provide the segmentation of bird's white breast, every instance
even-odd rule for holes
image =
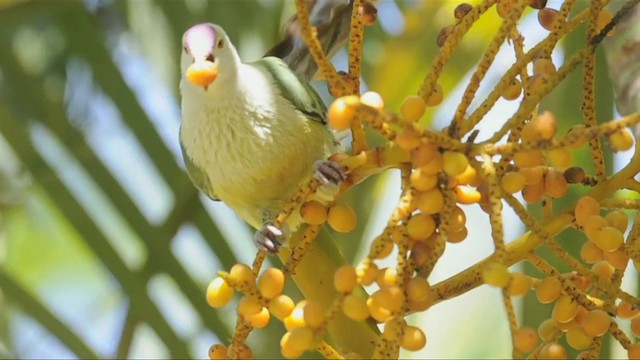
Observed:
[[[205,92],[202,88],[183,86],[181,140],[186,152],[196,166],[204,170],[208,176],[215,194],[254,227],[261,227],[265,213],[275,213],[302,183],[310,178],[314,161],[324,158],[332,151],[333,142],[330,134],[318,123],[308,119],[283,98],[270,80],[270,75],[248,65],[243,68],[235,85],[221,83]]]

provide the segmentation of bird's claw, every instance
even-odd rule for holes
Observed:
[[[334,184],[338,184],[347,179],[347,175],[346,170],[343,166],[336,162],[331,160],[319,160],[314,163],[314,177],[318,180],[323,184],[327,184],[330,183]]]
[[[280,247],[283,243],[284,234],[282,230],[271,223],[265,223],[260,230],[257,231],[254,236],[254,240],[258,248],[272,255],[277,253]]]

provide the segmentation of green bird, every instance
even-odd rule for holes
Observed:
[[[296,231],[302,220],[297,210],[282,228],[277,228],[273,222],[280,209],[293,195],[298,188],[314,176],[324,184],[315,196],[318,201],[326,202],[337,193],[338,184],[346,178],[345,168],[326,158],[339,151],[339,143],[326,124],[326,108],[319,96],[309,84],[303,81],[278,57],[266,57],[251,63],[242,62],[235,48],[222,28],[216,24],[204,23],[192,27],[184,33],[180,80],[182,122],[179,135],[182,152],[189,177],[197,188],[212,199],[222,201],[257,230],[254,239],[258,247],[270,253],[276,253],[292,231]]]

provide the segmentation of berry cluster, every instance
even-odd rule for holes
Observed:
[[[374,92],[358,95],[363,26],[375,22],[376,9],[368,0],[355,1],[350,40],[349,72],[336,72],[317,43],[304,0],[296,1],[303,37],[336,98],[328,110],[329,125],[336,130],[351,130],[353,155],[337,154],[332,158],[347,167],[349,174],[336,201],[326,206],[310,199],[319,185],[313,181],[300,190],[277,218],[278,225],[296,210],[309,226],[282,252],[283,269],[271,268],[259,271],[265,254],[259,253],[252,268],[240,263],[210,282],[206,301],[215,308],[228,304],[236,291],[243,294],[237,305],[238,323],[230,346],[212,345],[209,358],[244,358],[252,355],[245,341],[251,330],[265,327],[273,316],[284,323],[287,331],[280,340],[281,353],[288,358],[299,358],[304,352],[314,350],[329,358],[351,357],[398,358],[400,348],[414,352],[426,346],[426,336],[419,326],[408,324],[405,317],[484,284],[501,289],[512,337],[514,357],[567,358],[567,346],[581,352],[579,358],[599,357],[604,335],[609,334],[627,350],[630,358],[640,358],[640,344],[634,344],[618,325],[618,319],[631,319],[632,335],[640,336],[640,299],[620,289],[623,274],[629,263],[640,264],[640,223],[629,224],[628,211],[640,209],[640,201],[611,198],[618,189],[640,189],[633,177],[640,171],[640,158],[634,157],[626,168],[607,177],[604,164],[603,143],[616,152],[632,148],[635,140],[627,127],[640,123],[640,113],[596,125],[594,114],[594,49],[620,18],[603,9],[606,1],[592,1],[588,9],[570,17],[575,0],[565,0],[559,10],[548,8],[545,0],[483,0],[476,7],[462,2],[454,11],[455,24],[444,27],[436,39],[440,50],[417,95],[406,96],[397,112],[386,110],[381,96]],[[383,231],[370,243],[368,255],[355,264],[339,263],[338,255],[321,255],[318,250],[333,254],[328,244],[311,244],[326,221],[336,232],[349,233],[356,227],[357,214],[350,206],[339,203],[340,195],[366,177],[392,167],[401,170],[403,192]],[[420,123],[427,110],[442,103],[445,93],[437,78],[470,27],[492,7],[504,21],[473,74],[450,125],[441,131],[430,130]],[[465,206],[477,204],[488,214],[495,251],[491,256],[444,281],[432,285],[428,278],[448,244],[464,242],[470,231],[466,223]],[[583,112],[585,121],[560,135],[557,115],[539,109],[540,101],[580,63],[584,64]],[[473,112],[468,109],[500,46],[506,42],[512,46],[517,58],[485,100]],[[511,299],[533,291],[540,304],[553,304],[551,315],[536,329],[519,325]],[[518,109],[488,141],[476,141],[478,125],[497,100],[520,101]],[[550,56],[558,41],[586,21],[589,37],[583,48],[557,68]],[[549,36],[527,51],[517,25],[524,11],[538,11],[539,23]],[[512,208],[529,231],[520,238],[505,245],[502,212],[504,204]],[[569,228],[577,230],[582,247],[579,258],[570,255],[555,238]],[[592,154],[595,172],[592,176],[573,162],[572,151],[587,146]],[[589,193],[561,212],[553,209],[555,199],[569,199],[570,189]],[[534,251],[544,245],[572,271],[561,271]],[[389,140],[382,146],[370,149],[363,130],[365,125]],[[306,297],[296,302],[282,290],[291,276]],[[543,276],[533,276],[508,269],[523,260],[533,265]],[[541,204],[542,218],[535,217],[525,208],[526,204]],[[395,266],[380,268],[380,261],[396,252]]]

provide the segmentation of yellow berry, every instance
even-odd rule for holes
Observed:
[[[442,87],[438,84],[436,84],[433,89],[433,91],[430,97],[426,100],[425,105],[428,107],[433,107],[438,105],[442,102],[444,95]]]
[[[270,299],[275,297],[281,293],[284,288],[285,280],[284,274],[280,269],[274,268],[270,268],[265,270],[259,278],[257,286],[261,293],[265,298]]]
[[[444,205],[444,197],[441,191],[437,187],[432,189],[424,192],[419,193],[417,197],[416,204],[418,208],[425,214],[434,214],[438,213],[443,209]]]
[[[551,340],[551,338],[557,327],[556,328],[556,323],[553,319],[549,318],[549,319],[544,320],[538,327],[537,331],[539,336],[543,341],[547,341]]]
[[[623,244],[624,240],[624,236],[622,232],[616,228],[611,226],[606,226],[598,231],[592,237],[588,238],[592,241],[600,248],[604,251],[614,251],[618,249]]]
[[[329,125],[336,130],[341,131],[350,128],[352,122],[356,116],[356,107],[360,104],[360,100],[357,96],[351,95],[338,98],[331,105],[328,110],[327,116]]]
[[[412,126],[406,126],[397,133],[395,140],[399,147],[405,150],[409,151],[418,147],[421,143],[420,135],[417,130]]]
[[[548,159],[553,166],[559,170],[564,170],[568,168],[572,165],[572,156],[570,148],[558,148],[547,151],[546,155]]]
[[[386,267],[388,268],[381,269],[378,273],[376,280],[377,283],[381,288],[396,285],[398,278],[397,269],[394,267]]]
[[[378,267],[375,263],[371,262],[366,268],[364,263],[359,264],[356,270],[357,274],[361,284],[366,286],[372,284],[376,279],[379,271]]]
[[[478,203],[481,201],[481,193],[472,187],[466,186],[456,186],[454,189],[454,193],[456,197],[456,202],[462,204],[468,205]]]
[[[576,223],[581,226],[585,226],[588,218],[592,215],[598,215],[600,210],[599,203],[593,198],[589,196],[583,196],[576,202],[575,213]]]
[[[628,224],[628,218],[624,211],[620,210],[613,210],[604,217],[609,225],[616,228],[623,233],[626,231]]]
[[[518,99],[522,91],[522,86],[521,82],[517,79],[513,79],[509,84],[502,94],[502,97],[507,100],[513,100]]]
[[[416,276],[409,281],[406,286],[406,290],[407,296],[410,301],[423,301],[429,298],[430,294],[430,286],[426,278],[420,276]]]
[[[316,201],[309,201],[302,205],[300,209],[300,214],[304,221],[309,224],[314,225],[318,225],[323,224],[326,220],[328,211],[326,207],[320,203]]]
[[[528,151],[524,151],[515,153],[513,158],[516,165],[521,168],[530,168],[544,164],[544,160],[545,161],[543,152],[540,150],[532,150]]]
[[[559,279],[553,276],[549,276],[541,280],[536,286],[536,296],[539,302],[543,304],[550,303],[554,301],[560,296],[562,289],[561,283]]]
[[[519,272],[515,272],[511,274],[512,276],[511,280],[507,288],[507,291],[510,296],[520,296],[526,294],[530,290],[531,286],[531,281],[529,277]]]
[[[233,290],[221,277],[217,277],[208,285],[206,293],[206,299],[208,304],[213,307],[220,307],[224,306],[229,303],[233,296]]]
[[[209,349],[208,355],[210,360],[220,360],[227,359],[227,350],[228,350],[226,346],[222,344],[213,344]]]
[[[385,237],[378,237],[370,244],[370,251],[376,254],[375,259],[383,259],[390,255],[393,249],[393,245],[394,245],[392,241],[388,241]]]
[[[291,343],[290,337],[291,333],[287,332],[282,337],[280,342],[281,348],[281,352],[284,358],[289,359],[296,359],[302,356],[305,351],[300,349]]]
[[[397,285],[385,286],[387,287],[382,288],[371,295],[375,302],[380,306],[391,312],[397,311],[401,308],[404,303],[405,298],[404,293]]]
[[[376,321],[380,322],[384,322],[388,320],[391,316],[391,312],[383,307],[374,300],[374,297],[369,297],[366,302],[369,313]]]
[[[475,168],[469,164],[468,164],[464,171],[460,174],[456,176],[456,178],[457,184],[462,185],[468,185],[473,184],[476,182],[477,176],[477,172]]]
[[[291,314],[294,309],[295,305],[293,301],[289,296],[285,295],[278,295],[278,296],[270,300],[268,308],[271,313],[278,319],[282,321]]]
[[[308,301],[303,300],[296,304],[293,310],[290,315],[285,318],[284,321],[285,326],[288,331],[292,331],[293,329],[302,327],[306,326],[304,319],[304,307]]]
[[[593,239],[596,235],[597,232],[601,230],[608,225],[608,224],[605,218],[599,215],[590,215],[587,219],[585,224],[583,228],[583,231],[589,240]]]
[[[572,296],[568,295],[562,295],[555,301],[553,309],[552,316],[555,321],[559,323],[566,323],[572,320],[576,315],[578,311],[578,304]]]
[[[513,340],[513,344],[514,348],[523,353],[527,353],[533,350],[538,342],[538,337],[536,332],[533,328],[527,327],[522,327],[515,332]]]
[[[383,110],[384,108],[384,102],[380,94],[376,92],[372,91],[368,91],[363,94],[360,98],[360,102],[365,105],[369,106],[378,110]]]
[[[246,317],[257,314],[262,310],[262,306],[259,302],[257,298],[249,296],[243,296],[238,303],[237,312]]]
[[[585,262],[590,264],[594,263],[603,259],[603,251],[596,245],[591,241],[586,241],[582,246],[580,252],[581,257]]]
[[[532,168],[520,168],[518,172],[524,176],[525,180],[525,185],[533,185],[541,183],[543,180],[545,169],[543,166],[537,166]]]
[[[506,19],[511,11],[515,3],[514,1],[510,0],[498,0],[496,5],[496,9],[498,14],[501,18]]]
[[[467,238],[468,234],[468,230],[464,227],[463,228],[455,230],[450,229],[450,232],[446,235],[448,235],[446,240],[450,243],[457,243],[461,242]]]
[[[435,221],[431,215],[427,214],[419,214],[413,216],[407,223],[406,229],[409,236],[414,239],[421,240],[426,239],[434,233],[436,229],[436,225]]]
[[[414,168],[419,168],[427,164],[433,160],[436,155],[440,155],[436,146],[429,144],[425,143],[421,143],[420,145],[411,151],[411,161]],[[433,175],[432,173],[428,175]]]
[[[595,309],[590,311],[586,313],[584,320],[581,325],[586,335],[593,337],[598,337],[604,335],[608,330],[611,323],[611,317],[604,311],[599,309]]]
[[[487,284],[498,287],[504,287],[508,285],[511,279],[511,275],[505,265],[493,262],[488,264],[485,268],[482,274],[484,282]]]
[[[610,280],[615,270],[615,269],[611,264],[604,260],[603,260],[596,263],[591,267],[591,271],[595,273],[596,275],[605,280]]]
[[[260,312],[257,313],[246,317],[245,318],[253,328],[259,329],[265,327],[269,322],[270,318],[270,314],[267,308],[263,307]]]
[[[513,194],[523,189],[525,185],[525,180],[526,180],[525,176],[518,172],[511,171],[504,174],[501,180],[501,185],[503,190],[509,194]]]
[[[401,347],[407,350],[412,351],[417,351],[423,348],[426,344],[426,337],[423,331],[417,327],[411,326],[407,326],[404,331],[403,337],[402,338]]]
[[[568,355],[567,356],[567,351],[564,346],[556,342],[553,342],[546,345],[541,349],[540,354],[540,358],[553,360],[556,359],[560,360],[561,359],[566,360]]]
[[[538,20],[542,27],[548,31],[552,31],[554,23],[559,15],[559,11],[551,8],[546,7],[538,11]]]
[[[624,151],[630,149],[633,145],[633,137],[630,132],[626,129],[621,129],[609,135],[609,141],[611,148],[615,151]]]
[[[403,101],[400,108],[400,113],[406,120],[411,121],[417,121],[421,118],[425,111],[426,105],[422,97],[416,96],[407,96]]]
[[[295,348],[300,350],[305,351],[310,348],[313,342],[314,338],[314,333],[310,328],[306,327],[300,327],[294,329],[290,331],[289,342]]]
[[[443,156],[443,169],[446,174],[450,176],[454,177],[463,173],[469,164],[468,159],[463,153],[455,151],[446,151],[442,154]]]
[[[231,281],[239,283],[251,284],[255,284],[255,276],[252,270],[248,265],[239,263],[232,266],[229,273],[229,277]]]
[[[568,184],[562,172],[554,168],[550,168],[544,178],[545,180],[544,188],[546,193],[553,198],[558,198],[564,196],[568,191]]]
[[[583,350],[589,347],[593,341],[593,337],[588,335],[584,332],[583,328],[577,326],[569,329],[566,334],[566,339],[568,344],[573,348],[577,350]]]
[[[412,172],[410,179],[411,184],[416,190],[424,192],[435,188],[438,182],[438,177],[434,174],[425,174],[420,168]]]
[[[434,175],[443,170],[443,158],[441,153],[437,152],[436,152],[429,162],[426,164],[420,167],[421,171],[425,173],[426,174],[430,174]]]
[[[348,293],[352,292],[357,284],[357,277],[356,270],[353,266],[349,265],[344,265],[339,268],[335,271],[334,278],[334,286],[337,291],[341,293]]]
[[[306,326],[312,329],[316,329],[321,327],[325,321],[324,310],[318,303],[314,301],[308,300],[304,307],[303,311],[303,315]]]
[[[346,296],[343,303],[342,308],[344,314],[353,320],[358,321],[363,321],[369,317],[369,309],[368,311],[366,300],[362,298],[357,295],[352,293]]]
[[[330,208],[328,215],[327,221],[332,228],[338,232],[345,233],[351,232],[356,227],[357,221],[357,217],[355,212],[350,206],[343,204],[338,204]]]
[[[545,58],[539,58],[533,61],[533,74],[535,75],[539,75],[544,74],[551,75],[555,73],[556,72],[556,68],[551,59]]]

